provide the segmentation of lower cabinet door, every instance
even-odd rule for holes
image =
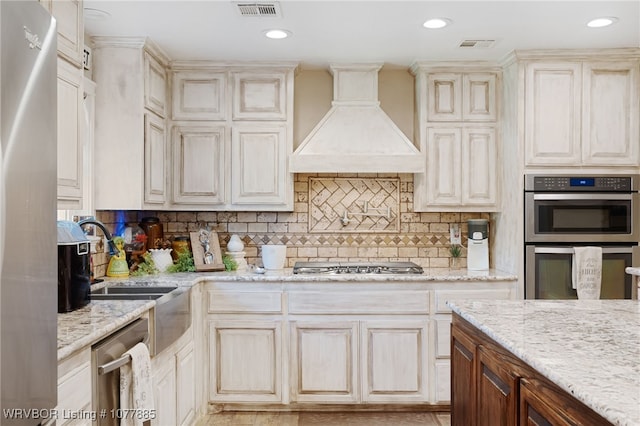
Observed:
[[[195,385],[196,381],[195,368],[194,345],[192,341],[183,348],[176,354],[177,408],[177,415],[178,425],[189,425],[193,423],[196,413],[196,396]]]
[[[371,321],[362,321],[361,326],[361,374],[363,394],[362,398],[363,402],[428,402],[428,391],[427,372],[428,358],[427,354],[428,342],[428,320]]]
[[[476,425],[476,350],[478,346],[472,338],[460,329],[454,326],[451,332],[451,367],[452,371],[451,388],[451,426],[472,426]]]
[[[209,400],[219,402],[282,402],[282,390],[281,321],[257,320],[211,320],[209,326]]]
[[[477,354],[478,359],[477,404],[477,426],[514,426],[518,424],[517,414],[518,398],[517,392],[519,379],[518,375],[511,368],[509,363],[501,359],[500,355],[485,346],[479,346]]]
[[[290,380],[291,398],[292,402],[344,403],[357,402],[359,397],[358,382],[357,345],[358,321],[291,321],[290,326],[290,343],[291,351]]]
[[[176,420],[176,372],[175,357],[170,357],[168,361],[160,363],[160,367],[153,373],[153,378],[155,405],[155,410],[156,416],[152,423],[153,425],[164,426],[171,424],[175,424]]]

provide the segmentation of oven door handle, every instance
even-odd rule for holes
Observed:
[[[533,200],[585,200],[583,201],[592,200],[633,200],[633,194],[627,193],[590,193],[586,194],[582,193],[575,194],[575,193],[568,194],[550,193],[546,193],[542,194],[533,194]]]
[[[574,254],[574,247],[535,247],[534,252],[542,254]],[[629,246],[627,247],[602,247],[602,254],[634,253],[633,252],[635,246]]]

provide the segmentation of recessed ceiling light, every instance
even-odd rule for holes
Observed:
[[[91,8],[84,8],[84,18],[91,20],[97,21],[101,21],[109,19],[111,16],[109,13],[103,10]]]
[[[424,27],[430,29],[438,29],[443,28],[448,25],[452,22],[450,19],[444,18],[435,18],[425,21],[423,24]]]
[[[618,19],[614,17],[600,17],[602,18],[597,18],[592,20],[587,23],[587,26],[591,28],[599,28],[608,26],[614,24]]]
[[[264,35],[268,38],[273,39],[283,39],[288,37],[292,34],[289,31],[280,29],[272,29],[264,31]]]

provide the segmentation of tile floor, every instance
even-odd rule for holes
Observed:
[[[230,412],[211,415],[199,422],[197,426],[333,426],[410,426],[414,425],[427,426],[450,426],[450,413],[430,412],[299,412],[294,413],[288,412]]]

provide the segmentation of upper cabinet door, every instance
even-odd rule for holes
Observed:
[[[232,74],[233,78],[233,120],[287,120],[287,87],[286,74],[283,72],[237,72]]]
[[[638,88],[639,82],[639,61],[634,62],[584,63],[583,68],[584,90],[582,124],[582,147],[583,163],[590,165],[638,165],[640,161],[639,155],[640,147],[638,123],[640,119]]]
[[[239,205],[275,205],[286,206],[291,203],[290,188],[291,180],[287,171],[287,152],[286,125],[262,124],[247,123],[247,124],[235,126],[232,131],[231,168],[232,172],[231,191],[231,203]]]
[[[57,99],[57,131],[58,147],[57,164],[58,208],[63,209],[82,209],[83,190],[82,186],[83,176],[83,148],[82,144],[83,120],[82,114],[83,88],[82,83],[83,79],[82,70],[76,68],[61,58],[58,58]]]
[[[526,166],[573,165],[580,165],[581,160],[580,143],[582,75],[580,63],[536,63],[526,65],[525,88],[525,162]]]
[[[166,164],[166,160],[167,156],[166,147],[165,124],[163,119],[152,113],[149,112],[144,114],[144,123],[145,127],[144,138],[144,174],[145,202],[152,204],[164,204],[166,200],[166,173],[167,169]]]
[[[173,147],[173,203],[178,204],[192,204],[199,205],[206,204],[213,205],[225,203],[224,189],[225,185],[225,127],[205,126],[200,127],[190,126],[175,126],[172,139]]]
[[[462,118],[466,121],[495,121],[497,116],[496,105],[496,73],[472,73],[463,75]]]
[[[462,74],[456,73],[436,73],[428,75],[427,90],[428,108],[427,112],[429,121],[458,121],[462,120]]]
[[[144,97],[145,107],[159,115],[161,117],[165,118],[166,102],[166,73],[164,67],[152,56],[149,53],[145,52],[144,57],[144,70],[145,74],[144,79]]]
[[[58,36],[57,41],[58,54],[78,67],[82,67],[84,51],[83,5],[82,0],[53,0],[42,2],[44,6],[48,8],[51,14],[56,18]]]
[[[466,205],[473,205],[494,206],[497,202],[497,184],[496,180],[498,165],[495,129],[491,127],[463,128],[462,149],[463,154],[461,176],[463,176],[462,189],[462,202]]]
[[[217,121],[226,119],[226,73],[222,72],[219,73],[207,71],[200,72],[196,71],[182,72],[181,71],[173,73],[173,105],[172,116],[174,120],[208,120]]]
[[[427,175],[427,200],[428,204],[450,205],[461,205],[461,128],[451,127],[453,128],[427,128],[427,156],[428,160]]]

